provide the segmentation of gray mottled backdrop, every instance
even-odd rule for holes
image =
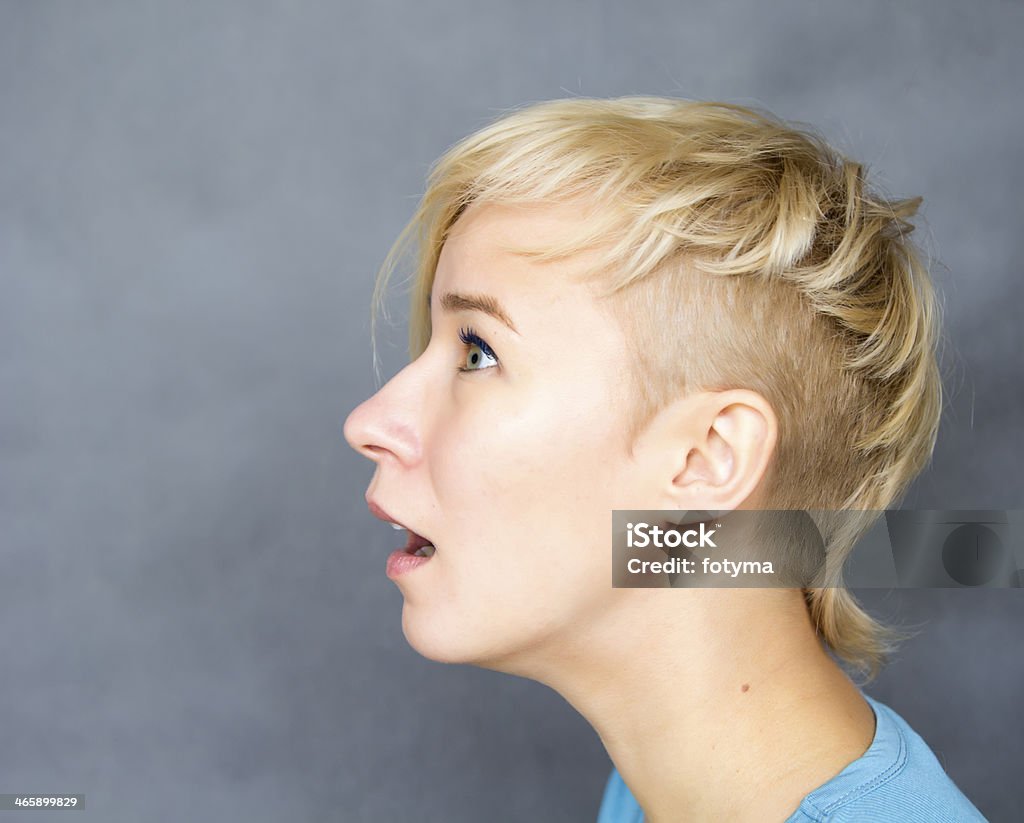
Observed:
[[[362,499],[373,467],[345,444],[340,430],[346,414],[373,391],[368,315],[373,273],[414,207],[429,165],[446,147],[508,106],[566,95],[668,94],[753,104],[817,125],[845,150],[865,160],[890,193],[925,196],[926,239],[948,313],[947,412],[934,464],[903,503],[916,508],[1021,506],[1022,454],[1021,93],[1024,17],[1020,3],[606,2],[115,2],[3,2],[0,16],[0,792],[84,792],[88,809],[76,821],[592,821],[610,764],[595,733],[560,697],[529,681],[423,660],[400,634],[400,593],[382,572],[392,531],[369,516]],[[919,730],[966,793],[995,822],[1021,819],[1024,594],[1016,589],[865,593],[880,615],[927,626],[868,692],[888,702]],[[396,325],[382,339],[386,377],[403,365],[404,329]],[[1,819],[64,820],[67,814],[0,812]]]

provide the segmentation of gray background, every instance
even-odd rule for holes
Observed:
[[[874,179],[895,195],[925,195],[926,241],[948,309],[947,411],[934,464],[903,503],[910,508],[1019,507],[1022,472],[1021,82],[1024,15],[1020,4],[935,2],[483,2],[0,2],[0,606],[0,792],[84,792],[87,809],[76,820],[592,821],[610,764],[591,727],[555,694],[526,680],[423,660],[400,634],[400,593],[382,572],[392,531],[369,516],[362,501],[373,467],[345,444],[340,428],[347,413],[375,390],[367,318],[374,271],[415,206],[428,166],[447,146],[509,106],[566,95],[670,94],[759,105],[812,124],[874,169]],[[892,705],[922,734],[961,787],[994,822],[1021,818],[1023,596],[1017,589],[864,593],[877,614],[926,627],[868,692]],[[386,378],[403,364],[404,327],[397,324],[381,338]],[[66,815],[5,812],[2,819],[66,819]]]

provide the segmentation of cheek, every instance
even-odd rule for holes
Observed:
[[[409,593],[402,621],[409,641],[424,655],[453,662],[485,659],[557,634],[590,614],[600,613],[611,592],[611,509],[623,480],[614,438],[621,435],[603,397],[588,397],[586,392],[564,393],[548,386],[527,397],[500,397],[497,392],[471,405],[463,398],[433,431],[429,460],[431,480],[440,515],[440,558],[429,589]]]
[[[433,482],[448,531],[469,553],[476,549],[497,560],[497,550],[514,551],[521,566],[530,547],[553,560],[552,552],[566,553],[610,539],[612,500],[617,479],[615,437],[621,435],[603,394],[583,385],[543,386],[519,401],[493,393],[494,401],[448,416],[434,440]],[[492,387],[466,387],[483,391]]]

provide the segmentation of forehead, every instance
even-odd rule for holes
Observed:
[[[533,304],[582,300],[590,296],[586,276],[594,253],[585,251],[566,259],[540,263],[505,250],[504,246],[525,244],[542,248],[554,244],[579,231],[585,218],[579,204],[516,205],[485,203],[473,203],[460,217],[451,230],[441,251],[434,278],[433,294],[449,291],[485,293],[494,296],[511,311],[514,305],[525,299]]]
[[[461,238],[465,242],[501,243],[529,241],[542,245],[562,239],[569,232],[579,228],[586,218],[584,201],[574,202],[521,204],[473,202],[463,213],[450,231],[451,238]],[[523,237],[523,232],[529,232],[529,237]]]

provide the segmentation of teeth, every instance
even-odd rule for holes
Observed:
[[[398,530],[402,530],[405,528],[404,527],[396,523],[390,523],[393,529]]]
[[[433,545],[427,545],[421,547],[414,552],[414,556],[430,558],[429,557],[433,556],[436,550]]]

